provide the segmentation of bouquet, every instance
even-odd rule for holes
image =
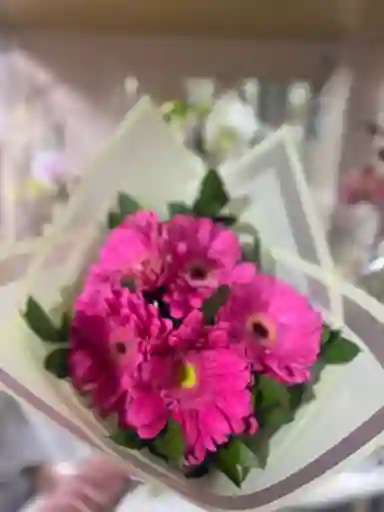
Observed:
[[[6,331],[13,345],[0,347],[3,372],[1,383],[84,440],[113,455],[131,462],[140,474],[157,479],[204,506],[225,509],[245,509],[286,505],[302,488],[352,455],[381,440],[381,397],[372,391],[363,401],[361,390],[383,385],[380,353],[375,342],[382,336],[382,306],[353,286],[340,283],[334,276],[324,240],[317,227],[308,189],[287,130],[274,134],[238,163],[232,173],[209,169],[199,175],[201,164],[178,142],[151,103],[144,99],[132,111],[109,146],[79,185],[66,210],[45,239],[24,283],[22,318],[11,318]],[[307,228],[319,253],[320,265],[307,261],[278,244],[284,237],[284,230],[276,230],[278,216],[289,217],[293,208],[302,208],[300,243]],[[285,178],[291,169],[299,198],[280,211],[280,197],[265,177],[275,161],[284,162]],[[275,260],[274,271],[265,264],[265,243]],[[307,292],[303,293],[298,275],[308,278]],[[249,176],[264,176],[255,188]],[[272,206],[276,215],[260,216]],[[364,374],[364,386],[355,376]],[[243,196],[247,189],[250,195],[246,204]]]

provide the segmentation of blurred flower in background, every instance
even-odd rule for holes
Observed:
[[[268,128],[259,121],[251,104],[241,98],[237,91],[233,90],[224,94],[215,101],[207,102],[192,102],[177,100],[165,103],[162,107],[163,116],[165,120],[174,130],[187,146],[214,167],[232,158],[238,158],[256,143],[262,140],[269,132]]]

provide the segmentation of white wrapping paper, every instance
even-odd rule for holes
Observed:
[[[276,260],[276,273],[309,296],[332,322],[345,327],[347,334],[363,347],[362,353],[350,365],[328,368],[316,388],[317,399],[300,411],[294,423],[285,427],[273,438],[267,469],[253,469],[239,491],[222,475],[215,475],[192,482],[149,456],[114,447],[108,440],[106,430],[79,401],[68,384],[57,381],[42,369],[45,348],[24,323],[18,312],[28,295],[32,295],[51,311],[68,295],[70,286],[84,269],[103,235],[102,223],[108,210],[113,207],[118,191],[124,191],[138,198],[141,203],[164,214],[166,203],[172,200],[192,201],[203,171],[201,163],[176,140],[149,99],[144,97],[129,113],[115,136],[88,172],[60,218],[56,219],[52,232],[44,239],[25,280],[19,287],[13,286],[11,295],[5,286],[0,292],[3,335],[0,347],[0,385],[42,411],[82,439],[115,456],[122,457],[145,478],[158,480],[205,508],[225,510],[272,510],[301,502],[320,478],[349,464],[351,459],[364,456],[383,442],[384,414],[384,307],[365,293],[337,279],[332,260],[314,209],[294,139],[288,127],[283,127],[254,149],[237,164],[220,170],[228,188],[234,198],[233,207],[242,205],[241,221],[254,224]]]

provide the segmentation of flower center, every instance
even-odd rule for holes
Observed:
[[[136,286],[135,279],[130,275],[126,275],[121,278],[121,286],[127,288],[132,292],[133,292],[136,290]]]
[[[115,350],[118,355],[122,355],[126,354],[127,350],[126,344],[124,342],[120,341],[115,343]]]
[[[181,387],[185,389],[190,389],[194,387],[197,383],[197,373],[194,365],[193,365],[189,363],[184,363],[182,367],[180,383]]]
[[[276,327],[274,323],[271,319],[264,315],[260,314],[254,314],[249,317],[246,324],[247,330],[253,334],[262,344],[273,345],[276,341]]]
[[[189,270],[189,274],[192,280],[204,280],[207,276],[208,272],[206,268],[201,264],[194,264]]]

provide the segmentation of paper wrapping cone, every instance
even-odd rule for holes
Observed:
[[[56,219],[51,235],[47,236],[20,289],[3,288],[0,296],[4,327],[0,355],[1,367],[0,382],[18,397],[39,409],[80,438],[115,456],[122,457],[146,478],[159,480],[204,507],[225,510],[273,510],[303,501],[319,478],[350,463],[352,459],[368,454],[383,441],[384,413],[382,390],[384,386],[384,306],[363,292],[337,279],[328,248],[316,215],[295,144],[288,127],[284,127],[255,148],[235,166],[222,169],[222,175],[231,194],[240,205],[246,195],[241,220],[256,226],[263,240],[272,252],[276,263],[276,273],[308,295],[330,320],[346,327],[347,334],[363,347],[363,352],[350,365],[328,368],[316,388],[316,399],[300,411],[293,423],[285,427],[272,439],[269,459],[266,470],[253,469],[239,491],[221,473],[192,482],[149,456],[115,447],[109,442],[105,428],[79,401],[68,384],[57,381],[41,368],[45,349],[19,316],[16,304],[22,305],[28,295],[32,295],[48,309],[52,309],[62,300],[63,290],[81,274],[103,235],[101,224],[120,190],[136,196],[143,205],[164,213],[166,203],[171,200],[192,201],[202,173],[201,164],[173,136],[150,101],[145,97],[134,107],[105,151],[89,170],[61,218]]]

